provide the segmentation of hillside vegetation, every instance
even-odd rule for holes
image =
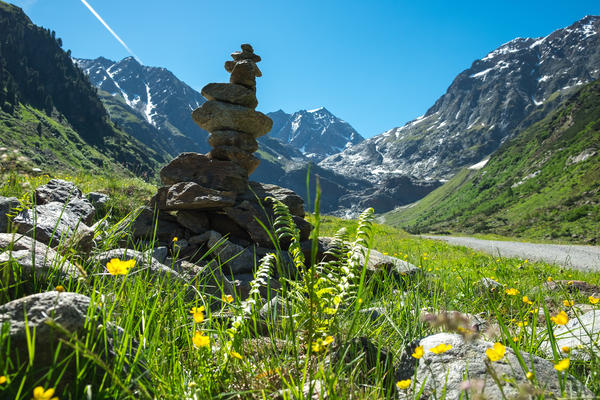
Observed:
[[[596,81],[585,86],[544,119],[525,130],[494,154],[484,168],[477,170],[465,169],[445,184],[414,205],[392,211],[385,216],[386,223],[404,228],[412,232],[431,232],[494,233],[503,235],[544,239],[558,239],[596,243],[600,241],[600,82]]]
[[[158,166],[166,161],[162,156],[114,126],[96,92],[84,74],[72,62],[69,51],[62,51],[62,40],[56,37],[54,32],[34,25],[20,8],[0,1],[0,145],[21,151],[38,162],[38,166],[59,165],[72,168],[125,169],[142,176],[153,175]],[[58,160],[47,157],[55,154]]]

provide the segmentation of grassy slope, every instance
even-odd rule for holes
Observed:
[[[466,233],[483,232],[522,237],[600,242],[600,153],[600,83],[596,82],[586,86],[545,118],[524,131],[500,149],[481,171],[463,170],[447,183],[413,206],[392,211],[385,216],[385,221],[391,225],[403,227],[413,232],[441,232],[456,231]],[[568,160],[589,149],[597,153],[584,161],[573,163]]]

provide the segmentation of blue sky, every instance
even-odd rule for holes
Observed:
[[[176,0],[171,2],[154,0],[86,0],[145,65],[165,67],[198,91],[208,82],[225,82],[229,78],[222,65],[241,43],[250,42],[264,61],[259,64],[264,76],[258,80],[259,111],[267,112],[282,109],[287,112],[324,106],[352,125],[366,138],[405,123],[424,113],[447,88],[457,74],[500,45],[516,37],[540,37],[566,26],[589,14],[600,15],[600,0],[582,1],[432,1],[422,2],[398,0],[373,1],[282,0],[262,1]],[[10,2],[23,8],[35,23],[54,30],[75,57],[88,58],[105,57],[116,61],[130,55],[80,0],[14,0]]]

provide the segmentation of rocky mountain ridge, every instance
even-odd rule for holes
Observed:
[[[552,102],[557,105],[557,98],[576,87],[600,77],[600,16],[587,16],[568,27],[556,31],[543,38],[517,38],[501,46],[473,64],[455,78],[445,94],[422,116],[401,127],[395,128],[369,139],[321,161],[320,166],[353,176],[359,176],[373,182],[381,182],[394,176],[405,175],[427,180],[449,179],[462,167],[477,163],[492,153],[506,140],[514,136],[528,115],[541,108],[541,104]],[[538,113],[538,120],[544,116]],[[547,112],[553,107],[546,107]]]
[[[319,161],[328,156],[339,153],[349,146],[362,142],[364,139],[351,125],[337,117],[324,107],[311,110],[301,110],[289,115],[281,110],[267,114],[273,119],[274,123],[270,136],[281,140],[285,143],[288,143],[297,149],[309,159]]]

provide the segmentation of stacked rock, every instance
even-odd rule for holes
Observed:
[[[256,96],[256,77],[263,76],[256,63],[262,60],[259,56],[255,54],[251,45],[247,44],[241,44],[242,51],[231,53],[233,60],[225,62],[225,69],[231,73],[230,83],[211,83],[205,86],[200,93],[209,100],[193,112],[193,119],[200,127],[210,132],[209,143],[213,148],[209,153],[209,157],[216,160],[231,161],[237,164],[246,170],[248,176],[256,169],[260,160],[251,154],[258,149],[257,138],[264,135],[272,129],[272,120],[262,113],[255,111],[258,102]]]
[[[257,138],[267,133],[272,127],[272,119],[253,109],[257,106],[255,78],[262,75],[256,64],[260,59],[249,44],[243,44],[241,52],[232,53],[233,61],[226,62],[225,67],[231,74],[230,83],[212,83],[205,86],[201,93],[209,100],[193,112],[193,120],[210,133],[209,142],[213,148],[208,154],[182,153],[160,171],[160,177],[164,186],[159,188],[149,207],[144,208],[133,225],[134,237],[141,238],[157,237],[160,242],[169,244],[174,236],[178,238],[179,247],[178,257],[191,260],[195,257],[200,257],[214,245],[210,238],[226,236],[219,252],[209,252],[211,257],[232,258],[223,256],[223,252],[227,247],[236,260],[227,262],[234,273],[251,272],[254,265],[246,260],[252,260],[267,248],[272,248],[271,237],[262,226],[270,226],[274,218],[270,204],[264,204],[265,198],[272,197],[287,205],[301,233],[301,239],[306,241],[312,227],[304,218],[303,199],[292,191],[281,187],[249,181],[248,176],[258,167],[259,161],[252,153],[258,149]],[[233,262],[244,265],[233,267]]]

